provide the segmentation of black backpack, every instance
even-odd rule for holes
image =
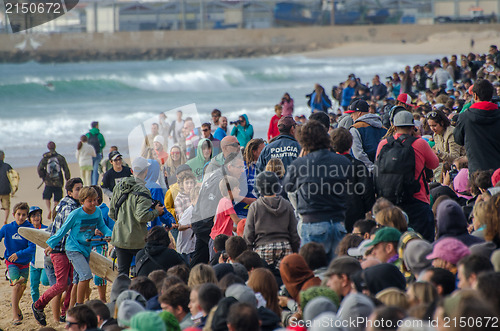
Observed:
[[[89,132],[88,143],[94,147],[96,154],[99,154],[100,152],[100,143],[98,138],[98,134],[93,134]]]
[[[375,186],[378,197],[383,197],[397,205],[410,201],[415,193],[420,190],[420,179],[424,174],[424,170],[416,180],[415,178],[415,152],[411,144],[418,138],[406,135],[402,135],[397,140],[392,137],[387,138],[387,144],[383,146],[375,163]]]

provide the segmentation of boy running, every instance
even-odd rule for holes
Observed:
[[[18,230],[21,227],[34,228],[27,220],[29,209],[28,203],[20,202],[14,206],[13,211],[14,221],[3,226],[0,230],[0,242],[4,237],[6,250],[4,255],[12,288],[12,294],[11,301],[13,317],[13,325],[20,325],[23,319],[23,315],[20,309],[19,304],[21,298],[24,292],[29,274],[29,264],[35,252],[36,246],[32,243],[19,235]]]
[[[98,194],[92,187],[85,187],[81,189],[79,196],[81,207],[71,212],[63,225],[57,232],[57,233],[47,240],[48,247],[45,250],[46,254],[50,253],[53,249],[64,237],[69,232],[66,242],[66,254],[77,274],[78,282],[76,304],[83,304],[85,295],[89,289],[89,283],[92,276],[89,264],[89,260],[91,249],[91,242],[86,241],[93,238],[94,234],[98,234],[97,229],[106,236],[111,236],[112,232],[105,224],[100,209],[96,208],[98,204]]]

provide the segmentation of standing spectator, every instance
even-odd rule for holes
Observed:
[[[176,172],[178,168],[182,165],[186,163],[186,158],[179,145],[173,145],[170,150],[170,155],[165,164],[163,169],[165,177],[169,187],[177,182]]]
[[[173,121],[172,122],[170,126],[169,137],[171,139],[173,139],[174,143],[177,144],[181,142],[182,138],[182,130],[184,125],[184,121],[182,118],[183,114],[181,110],[177,110],[177,119]]]
[[[315,84],[315,88],[313,92],[309,95],[310,99],[308,105],[310,106],[311,110],[313,113],[317,111],[327,112],[329,108],[331,108],[332,104],[331,101],[326,94],[323,87],[319,84]]]
[[[51,199],[53,196],[54,204],[54,208],[58,204],[62,197],[62,189],[65,179],[66,181],[70,179],[70,171],[65,158],[55,151],[57,145],[51,141],[47,145],[49,152],[45,153],[37,168],[38,176],[45,182],[45,186],[42,197],[46,204],[49,211],[48,215],[48,219],[52,219]],[[64,180],[63,177],[63,170],[64,172]]]
[[[93,160],[93,170],[91,178],[92,185],[97,185],[99,177],[99,165],[103,157],[102,151],[105,146],[105,140],[99,129],[99,122],[95,121],[91,123],[91,129],[86,135],[88,139],[88,143],[94,147],[96,153],[96,157],[93,157],[92,162]]]
[[[492,84],[486,79],[476,81],[472,88],[474,104],[468,110],[460,114],[454,133],[455,142],[460,145],[465,147],[468,160],[468,166],[471,174],[478,170],[487,170],[500,168],[500,114],[497,104],[490,102],[494,91]]]
[[[10,211],[10,201],[11,187],[8,175],[8,173],[12,168],[10,165],[4,162],[5,155],[4,151],[0,150],[0,195],[1,209],[5,211],[4,224],[7,224],[8,219]]]
[[[347,109],[356,93],[356,88],[357,84],[356,81],[354,77],[353,77],[349,79],[348,84],[344,89],[343,88],[342,95],[341,106],[345,109]]]
[[[107,195],[110,199],[112,195],[114,187],[122,180],[125,178],[132,176],[132,172],[130,168],[126,166],[123,166],[123,159],[121,154],[117,151],[114,151],[109,154],[109,159],[113,167],[103,175],[101,186],[103,193]]]
[[[263,148],[257,161],[256,166],[256,175],[264,170],[268,162],[273,158],[278,158],[283,162],[285,169],[285,173],[288,167],[299,155],[301,148],[295,137],[296,123],[291,116],[283,116],[278,123],[278,129],[280,133],[273,141]]]
[[[75,155],[80,167],[80,172],[85,186],[91,186],[91,176],[93,169],[93,158],[96,157],[96,153],[94,147],[88,144],[88,140],[87,136],[83,135],[80,138],[80,142],[78,143],[76,153]]]
[[[282,101],[281,99],[280,105],[281,105],[283,110],[282,115],[283,116],[291,116],[293,115],[294,107],[294,102],[292,98],[290,96],[288,92],[286,92],[283,96]]]
[[[159,124],[157,123],[152,123],[151,128],[151,133],[147,134],[144,138],[143,142],[141,146],[141,155],[147,159],[151,159],[155,156],[154,149],[154,140],[159,134]],[[145,134],[145,130],[144,128],[144,132]]]
[[[370,171],[373,171],[377,147],[382,137],[386,134],[387,130],[383,127],[381,119],[378,115],[368,113],[369,107],[366,101],[362,100],[356,100],[349,106],[349,110],[345,113],[349,113],[354,122],[349,131],[353,138],[352,149],[351,154],[357,159],[363,162]]]
[[[382,140],[378,145],[375,180],[378,196],[387,198],[404,210],[409,218],[408,226],[418,232],[427,240],[432,242],[434,238],[434,217],[430,205],[429,192],[426,180],[425,169],[434,169],[439,165],[439,161],[427,142],[423,139],[411,136],[415,129],[413,115],[406,111],[400,111],[394,117],[393,124],[396,130],[394,135]]]
[[[303,222],[301,230],[302,246],[313,241],[323,244],[328,257],[333,258],[336,247],[346,232],[344,225],[345,213],[347,206],[347,188],[352,166],[348,159],[342,156],[330,151],[330,140],[326,129],[320,122],[312,120],[302,126],[298,136],[299,142],[303,149],[303,156],[297,159],[288,167],[284,183],[284,187],[287,192],[297,192],[297,211],[301,216]]]
[[[372,86],[371,91],[372,97],[372,101],[379,102],[383,101],[385,97],[387,94],[387,87],[383,84],[380,81],[380,79],[379,75],[375,75],[372,81]]]
[[[246,114],[244,114],[239,117],[239,119],[235,124],[231,132],[231,135],[236,137],[238,140],[240,144],[240,146],[245,147],[249,141],[253,138],[254,134],[253,126],[250,123]]]
[[[500,53],[496,45],[491,45],[489,49],[489,54],[490,54],[494,56],[495,62],[497,67],[500,67]]]
[[[157,135],[154,139],[153,141],[154,149],[153,159],[157,160],[160,164],[162,167],[168,159],[168,155],[165,149],[167,144],[165,141],[164,137],[160,135]]]
[[[165,143],[163,146],[164,150],[168,150],[168,140],[170,128],[170,124],[166,121],[167,117],[165,113],[161,112],[159,115],[158,121],[159,125],[159,135],[160,135],[165,139]]]
[[[144,239],[147,232],[147,228],[146,224],[164,213],[164,207],[158,204],[151,210],[152,202],[150,191],[145,187],[145,181],[150,163],[142,157],[138,157],[132,162],[133,176],[124,179],[117,185],[110,202],[110,210],[109,214],[112,219],[116,221],[111,240],[111,244],[115,247],[118,260],[118,273],[128,275],[131,263],[133,258],[140,249],[144,248],[145,244]],[[116,204],[124,195],[125,199],[121,205]]]
[[[206,164],[209,163],[213,155],[213,149],[212,142],[209,140],[211,139],[201,138],[198,143],[196,157],[191,159],[192,160],[187,161],[186,165],[190,167],[195,175],[197,180],[200,182],[202,181],[204,169]],[[208,127],[204,129],[209,131]]]
[[[428,77],[423,69],[420,65],[415,65],[413,69],[414,70],[413,75],[414,79],[414,83],[415,89],[419,92],[425,91],[426,89],[426,82]]]
[[[221,141],[222,141],[223,138],[227,136],[227,127],[228,123],[227,118],[228,117],[222,116],[219,121],[219,128],[216,129],[213,135],[214,137],[215,138]]]
[[[365,213],[369,212],[375,201],[375,195],[373,183],[373,178],[367,167],[360,161],[353,157],[350,153],[351,146],[353,141],[352,136],[348,130],[343,128],[337,128],[331,133],[332,146],[335,152],[348,158],[354,168],[352,185],[352,188],[349,193],[348,206],[346,212],[345,225],[348,232],[352,232],[354,223],[359,220],[364,219]]]
[[[267,136],[268,136],[268,141],[279,135],[278,124],[279,120],[283,115],[282,116],[283,112],[282,106],[278,104],[279,105],[275,105],[275,114],[271,119],[269,125]]]
[[[211,113],[212,122],[208,124],[211,124],[211,133],[213,133],[220,127],[221,111],[217,109],[214,109]]]

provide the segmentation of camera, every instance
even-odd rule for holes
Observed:
[[[458,168],[454,165],[453,166],[452,164],[451,169],[449,172],[450,182],[454,182],[453,181],[458,174],[460,172],[456,169]]]
[[[152,199],[152,202],[151,209],[155,209],[155,208],[157,205],[161,207],[163,207],[163,203],[162,202],[158,200]]]
[[[232,121],[228,124],[233,125],[237,125],[241,124],[241,121],[239,120],[235,120],[237,121]]]

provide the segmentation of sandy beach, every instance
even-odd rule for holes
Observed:
[[[490,44],[500,44],[500,32],[490,31],[473,34],[461,32],[432,35],[425,43],[407,43],[403,42],[390,44],[376,43],[351,43],[339,45],[333,49],[302,53],[300,55],[313,58],[343,56],[349,56],[405,54],[429,54],[429,60],[433,59],[432,55],[472,53],[487,53]],[[3,262],[0,267],[0,274],[2,278],[0,282],[0,294],[3,298],[0,303],[0,309],[5,312],[0,319],[0,328],[7,330],[37,330],[39,326],[34,319],[31,310],[31,299],[28,286],[21,301],[21,309],[24,315],[24,322],[19,326],[15,327],[11,325],[11,310],[10,306],[11,290],[8,283],[3,276],[5,272],[5,265]],[[26,202],[31,206],[35,205],[43,208],[43,222],[47,224],[48,209],[42,199],[43,186],[37,189],[41,182],[36,171],[36,167],[16,169],[20,174],[20,186],[18,192],[11,199],[11,214],[13,205],[21,201]],[[46,308],[46,313],[49,326],[63,330],[65,325],[52,322],[50,307]],[[71,176],[80,176],[80,172],[77,164],[70,164]],[[91,298],[97,298],[97,291],[91,281],[93,290]],[[474,39],[474,46],[472,49],[470,40]],[[4,162],[9,163],[8,153]],[[396,72],[405,68],[394,68]],[[11,215],[8,222],[12,221]],[[42,286],[41,293],[45,290]]]

